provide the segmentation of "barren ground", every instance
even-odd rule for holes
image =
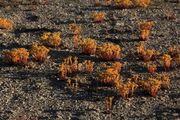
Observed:
[[[159,90],[157,97],[152,97],[138,89],[134,96],[125,100],[121,98],[111,86],[96,84],[98,80],[97,74],[100,70],[102,64],[111,62],[103,61],[95,56],[82,55],[79,51],[73,49],[72,42],[72,35],[67,26],[72,23],[75,19],[82,27],[81,35],[95,39],[99,45],[105,42],[109,42],[120,45],[121,49],[121,57],[118,61],[124,64],[121,75],[124,81],[134,73],[138,73],[144,80],[151,76],[145,66],[143,61],[129,57],[130,52],[136,50],[139,40],[136,34],[139,22],[143,20],[156,21],[151,31],[149,40],[144,43],[147,49],[155,49],[163,54],[168,53],[167,49],[172,46],[179,46],[180,40],[180,8],[179,3],[172,3],[162,1],[146,8],[138,8],[120,9],[113,6],[106,7],[104,6],[94,6],[93,0],[50,0],[46,5],[41,2],[34,5],[24,1],[19,0],[20,5],[17,6],[12,3],[4,5],[0,7],[0,17],[9,19],[15,22],[13,31],[0,30],[0,116],[0,120],[13,120],[18,116],[25,116],[30,117],[35,116],[42,120],[117,120],[136,120],[144,119],[163,120],[176,120],[180,119],[180,73],[179,68],[171,68],[170,72],[165,72],[160,67],[157,71],[158,74],[162,74],[169,75],[171,79],[171,83],[169,88],[164,90]],[[63,41],[63,45],[58,48],[50,48],[49,58],[43,63],[36,62],[31,58],[28,60],[35,65],[31,69],[26,69],[22,66],[12,65],[3,60],[2,54],[4,50],[10,50],[14,48],[19,48],[23,47],[29,50],[33,43],[39,42],[38,38],[45,32],[53,32],[60,31]],[[59,63],[69,56],[77,56],[80,62],[84,60],[91,60],[96,62],[95,69],[92,75],[86,74],[79,74],[79,91],[73,91],[67,86],[66,81],[60,80],[58,78]],[[107,13],[104,23],[94,23],[92,20],[92,12],[101,11]],[[108,96],[114,96],[112,114],[106,114],[104,98]],[[165,18],[166,15],[171,15],[176,13],[176,20],[170,20]],[[157,62],[158,66],[161,66],[158,60]],[[108,36],[104,33],[108,31]]]

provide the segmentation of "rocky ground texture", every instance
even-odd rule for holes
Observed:
[[[0,0],[0,17],[9,19],[14,21],[14,29],[10,31],[0,29],[0,115],[0,120],[14,120],[19,116],[36,117],[40,120],[124,120],[146,119],[161,120],[176,120],[180,119],[180,73],[179,68],[174,68],[167,72],[160,69],[156,73],[169,75],[171,79],[171,83],[169,88],[164,90],[160,90],[157,96],[152,97],[144,93],[140,90],[132,97],[125,100],[118,95],[114,88],[104,85],[94,86],[93,83],[99,79],[96,76],[102,64],[107,62],[101,60],[94,56],[83,55],[78,51],[73,49],[72,42],[72,35],[67,26],[76,20],[77,24],[81,24],[82,28],[81,35],[87,37],[95,39],[99,45],[105,42],[109,42],[120,45],[121,49],[121,57],[119,61],[123,63],[122,78],[126,79],[133,73],[137,73],[146,78],[151,75],[144,66],[143,61],[138,60],[128,57],[131,51],[135,51],[139,41],[137,35],[138,23],[143,20],[154,21],[154,25],[151,32],[149,40],[145,42],[146,49],[154,49],[162,53],[167,53],[167,49],[172,46],[178,46],[180,43],[180,7],[178,2],[158,1],[146,8],[133,7],[128,9],[120,9],[112,5],[108,7],[104,6],[95,6],[93,0],[53,0],[39,1],[35,0],[33,2],[25,0],[13,1],[6,1]],[[3,51],[15,48],[25,48],[30,49],[33,43],[39,42],[38,38],[44,33],[49,31],[54,32],[60,31],[63,41],[63,45],[58,48],[50,48],[49,59],[42,63],[37,62],[30,58],[28,62],[31,62],[32,67],[28,69],[22,66],[12,65],[3,60]],[[66,81],[60,80],[58,78],[59,63],[69,56],[77,56],[80,61],[89,60],[96,62],[94,75],[84,74],[80,74],[79,87],[79,91],[73,91],[67,86]],[[114,96],[112,114],[105,114],[105,103],[104,98],[108,96]],[[94,23],[92,19],[92,13],[100,11],[107,14],[103,23]],[[175,20],[167,19],[167,15],[173,14],[177,15]],[[104,34],[107,30],[109,34]]]

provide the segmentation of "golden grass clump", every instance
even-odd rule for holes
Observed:
[[[150,31],[148,30],[140,30],[140,33],[139,38],[142,40],[147,41],[149,39],[149,35]]]
[[[83,71],[83,72],[91,74],[93,72],[94,68],[95,62],[93,62],[90,60],[85,60],[84,62],[80,63],[78,67],[80,68],[78,69],[82,69],[79,71]]]
[[[107,6],[111,5],[113,0],[106,0],[105,3],[106,7]]]
[[[14,49],[9,51],[5,51],[4,58],[8,61],[14,64],[25,65],[27,64],[29,56],[29,52],[24,48],[16,48],[18,49]]]
[[[149,34],[152,27],[154,23],[155,22],[142,21],[144,22],[140,22],[139,24],[140,28],[140,33],[139,37],[140,39],[145,41],[149,39]]]
[[[165,71],[168,71],[170,67],[171,61],[172,59],[170,55],[166,54],[165,53],[162,57],[161,55],[161,62],[165,69]]]
[[[151,30],[152,27],[154,23],[153,21],[149,22],[145,20],[139,23],[140,27],[140,30]]]
[[[98,57],[105,60],[115,60],[120,58],[120,46],[118,45],[114,45],[111,43],[103,43],[99,48],[98,46],[97,55]]]
[[[116,62],[112,64],[111,67],[112,68],[116,70],[120,73],[122,68],[122,64],[120,62]]]
[[[82,36],[78,35],[74,35],[73,37],[73,41],[74,49],[78,49],[79,43],[81,42],[82,38]]]
[[[168,48],[168,52],[169,52],[172,58],[172,60],[177,62],[177,65],[180,65],[180,51],[178,47],[177,46],[173,46],[173,47]]]
[[[148,70],[151,74],[152,75],[154,75],[157,68],[157,65],[153,64],[149,64],[151,63],[149,62],[148,61],[146,65]]]
[[[64,62],[60,64],[59,73],[60,71],[59,77],[60,75],[60,79],[66,79],[67,78],[67,74],[72,74],[76,72],[77,70],[78,72],[78,63],[77,59],[79,58],[76,57],[72,58],[72,56],[69,57],[64,59]]]
[[[40,41],[46,45],[54,47],[57,47],[61,45],[62,40],[60,36],[60,32],[50,33],[52,32],[45,32],[39,39]]]
[[[89,38],[86,38],[82,39],[79,43],[80,48],[82,52],[83,53],[89,55],[94,55],[96,52],[96,41],[93,39]]]
[[[114,0],[116,6],[122,8],[129,8],[132,4],[133,6],[133,2],[130,0]]]
[[[160,54],[160,52],[156,51],[152,49],[153,50],[148,49],[146,50],[144,46],[144,41],[140,42],[138,47],[136,47],[138,55],[139,58],[145,60],[143,61],[148,62],[152,59],[153,60],[157,60],[157,58]]]
[[[114,96],[110,96],[112,97],[105,97],[106,113],[108,114],[111,114],[112,112],[112,102],[114,98]]]
[[[123,83],[123,81],[121,80],[117,83],[116,84],[116,89],[119,94],[122,98],[127,99],[129,97],[133,96],[134,93],[138,86],[139,85],[133,82],[131,82],[131,78],[128,78],[128,82],[127,83]]]
[[[133,78],[132,76],[133,79],[136,84],[139,83],[139,74],[133,74]]]
[[[74,23],[69,25],[68,29],[69,27],[69,31],[70,29],[74,35],[80,34],[81,28],[81,26],[75,23],[77,22],[75,20]]]
[[[142,54],[145,48],[144,47],[144,41],[140,41],[142,42],[139,42],[139,45],[140,46],[136,47],[137,51],[138,54]]]
[[[161,87],[164,88],[168,88],[170,84],[170,80],[169,76],[162,76],[161,79]]]
[[[93,13],[92,17],[93,17],[94,22],[103,22],[106,14],[104,13],[106,12],[95,12],[97,13]]]
[[[101,82],[105,83],[109,83],[114,85],[120,78],[120,75],[117,70],[113,69],[114,68],[110,68],[104,71],[99,73],[99,78]]]
[[[149,77],[147,81],[141,81],[141,83],[144,89],[145,90],[152,96],[156,96],[158,92],[159,88],[160,90],[161,85],[161,81],[156,79],[150,78]]]
[[[142,7],[146,8],[148,5],[152,4],[152,1],[150,0],[133,0],[133,3],[135,6]]]
[[[157,51],[154,51],[154,53],[152,57],[153,60],[156,61],[158,57],[159,57],[161,53]]]
[[[147,49],[147,50],[142,51],[141,55],[143,58],[145,62],[146,62],[150,61],[153,56],[155,52],[156,51],[152,50]]]
[[[100,0],[95,0],[95,5],[100,5]]]
[[[0,29],[4,29],[11,30],[13,27],[13,22],[9,20],[1,18],[0,19]]]
[[[47,57],[47,55],[49,51],[49,49],[44,46],[38,46],[38,44],[36,43],[32,46],[32,50],[31,48],[30,52],[32,55],[32,57],[39,61],[44,61]]]
[[[71,81],[71,79],[68,79],[67,82],[68,85],[72,90],[77,91],[79,89],[78,85],[79,87],[78,80],[78,76],[74,77]]]

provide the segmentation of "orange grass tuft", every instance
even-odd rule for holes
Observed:
[[[146,8],[148,5],[152,4],[152,1],[150,0],[133,0],[133,3],[135,6],[142,7]]]
[[[133,82],[131,82],[131,78],[129,78],[127,83],[123,83],[123,81],[121,80],[117,83],[116,84],[116,89],[118,93],[119,93],[122,98],[127,99],[127,98],[132,96],[137,88],[138,86],[139,85]]]
[[[157,65],[153,64],[150,64],[148,61],[147,65],[146,65],[148,70],[151,74],[152,75],[156,74],[155,73],[156,68],[157,70]]]
[[[161,55],[161,62],[165,69],[165,71],[168,71],[170,67],[171,61],[172,59],[170,55],[166,54],[165,53],[162,57]]]
[[[64,58],[64,62],[60,64],[60,66],[59,70],[60,74],[59,75],[60,79],[66,79],[67,78],[67,74],[72,74],[76,72],[77,70],[78,72],[78,63],[77,59],[79,58],[76,57],[72,58],[72,56],[69,57],[65,59]]]
[[[130,0],[114,0],[116,6],[122,8],[128,8],[132,5],[133,5],[132,1]]]
[[[34,58],[39,61],[44,61],[47,57],[47,55],[49,51],[49,49],[44,46],[38,46],[37,42],[36,44],[33,45],[31,50],[30,53],[32,54],[33,58]]]
[[[112,97],[105,97],[106,113],[108,114],[111,114],[112,112],[112,102],[114,98],[114,96],[110,96]]]
[[[99,74],[99,78],[101,82],[106,83],[114,84],[120,79],[120,75],[117,70],[113,69],[114,68],[110,68],[104,71],[105,72],[100,72]]]
[[[147,81],[141,81],[143,87],[150,95],[155,96],[157,95],[159,88],[160,90],[161,85],[161,81],[156,79],[150,78],[149,77]]]
[[[92,17],[93,16],[94,23],[95,22],[103,22],[106,14],[104,13],[106,12],[95,12],[97,13],[93,13]]]
[[[29,56],[29,52],[24,48],[16,48],[18,49],[14,49],[9,51],[5,51],[4,58],[8,61],[14,64],[26,65],[28,61]]]
[[[50,33],[51,32],[46,32],[38,39],[46,45],[54,47],[57,47],[61,45],[62,39],[60,37],[60,32]]]
[[[111,43],[103,43],[99,48],[98,46],[97,56],[102,59],[107,60],[115,60],[120,58],[120,46],[118,45],[114,45]]]
[[[0,29],[4,29],[11,30],[13,27],[13,22],[9,20],[1,18],[0,19]]]
[[[79,43],[80,48],[82,52],[83,53],[89,55],[94,55],[96,52],[96,43],[94,39],[89,38],[86,38],[82,39]]]
[[[69,25],[68,29],[69,27],[69,31],[70,29],[74,35],[80,34],[81,28],[81,26],[75,23],[77,22],[75,20],[74,23]]]

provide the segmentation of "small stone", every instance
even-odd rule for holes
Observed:
[[[165,116],[169,113],[166,112],[161,113]]]
[[[118,22],[117,21],[116,26],[124,26],[124,23],[123,22],[119,23],[121,22]]]
[[[174,113],[171,115],[175,116],[179,116],[179,114],[178,113]]]

